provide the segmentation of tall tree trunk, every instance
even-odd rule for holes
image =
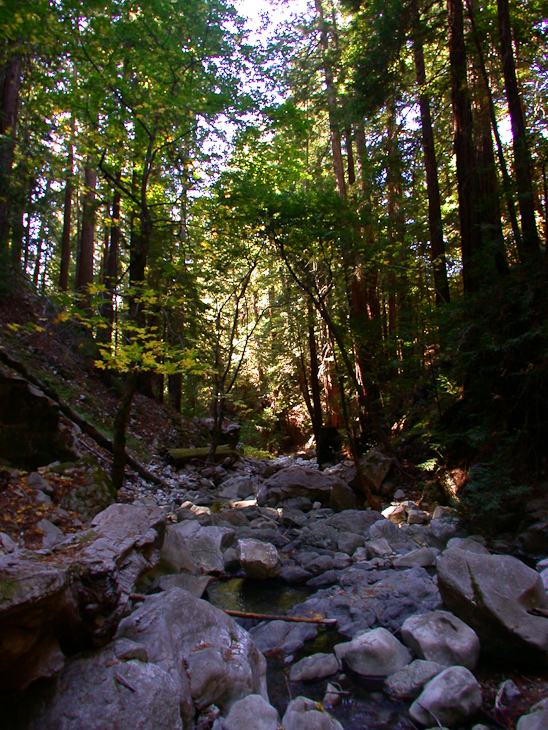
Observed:
[[[502,227],[500,198],[491,128],[489,100],[483,77],[475,63],[475,110],[477,137],[477,157],[479,192],[478,211],[482,232],[482,240],[486,253],[491,253],[498,273],[502,277],[509,272],[505,253],[504,240]]]
[[[433,269],[435,294],[435,301],[437,306],[450,301],[450,297],[446,265],[437,163],[431,114],[429,94],[425,91],[426,85],[426,77],[422,37],[421,19],[416,7],[413,37],[414,56],[416,77],[419,88],[419,100],[421,123],[422,143],[425,167],[428,201],[430,242],[431,257]]]
[[[115,418],[113,432],[113,460],[111,472],[111,477],[114,489],[117,491],[123,486],[126,460],[125,443],[126,445],[126,433],[130,415],[132,402],[135,391],[137,379],[137,370],[131,370],[125,377],[120,400]]]
[[[497,123],[495,106],[491,89],[480,38],[475,20],[474,7],[472,0],[466,0],[468,12],[472,27],[477,53],[477,60],[483,81],[487,96],[489,105],[489,112],[492,130],[496,143],[497,157],[502,177],[502,181],[506,204],[514,238],[517,249],[520,253],[523,251],[522,244],[521,232],[518,224],[514,201],[512,181],[507,166],[502,143]]]
[[[475,259],[481,248],[481,234],[476,207],[478,196],[478,185],[473,132],[473,122],[467,78],[467,63],[464,37],[462,0],[447,0],[449,31],[449,48],[452,88],[452,103],[454,122],[454,146],[456,158],[463,278],[463,285],[465,293],[479,290],[479,282],[475,266]]]
[[[7,252],[10,217],[10,211],[9,198],[16,134],[19,92],[22,72],[22,59],[20,55],[14,54],[8,60],[4,68],[4,74],[0,81],[2,85],[2,94],[0,114],[0,259],[4,258]]]
[[[338,192],[342,200],[346,199],[347,194],[341,145],[341,138],[338,121],[338,112],[337,97],[332,67],[329,57],[329,42],[327,24],[325,20],[324,15],[322,0],[315,0],[315,6],[320,27],[320,34],[323,60],[324,74],[327,90],[328,113],[329,119],[331,142],[333,158],[333,166]]]
[[[168,375],[168,396],[169,404],[175,409],[177,413],[181,414],[182,398],[182,373],[176,373]]]
[[[512,35],[508,0],[497,0],[497,4],[502,63],[506,94],[511,123],[513,142],[516,183],[521,221],[523,249],[522,259],[538,258],[540,253],[540,243],[536,225],[530,154],[526,134],[525,116],[521,101],[519,92],[512,45]]]
[[[93,283],[94,244],[95,226],[96,173],[89,159],[85,168],[85,189],[78,263],[76,275],[76,291],[84,291],[88,285]]]
[[[71,214],[72,208],[73,186],[74,151],[73,140],[75,128],[75,118],[73,114],[71,121],[71,137],[69,144],[64,195],[63,225],[59,282],[59,288],[63,291],[68,291],[68,280],[70,264],[71,244]]]

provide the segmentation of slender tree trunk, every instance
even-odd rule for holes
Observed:
[[[168,397],[170,405],[175,409],[177,413],[181,414],[182,398],[182,373],[168,374]]]
[[[70,264],[71,244],[71,220],[73,189],[74,155],[74,150],[73,141],[75,129],[75,118],[73,114],[71,121],[71,137],[69,144],[65,185],[64,198],[63,224],[59,281],[59,288],[63,291],[68,291],[68,280]]]
[[[37,247],[35,264],[33,276],[33,285],[38,292],[38,288],[40,279],[40,270],[42,254],[42,247],[45,237],[47,210],[47,206],[51,182],[49,178],[47,179],[43,202],[44,200],[44,210],[42,214],[39,231],[37,242]]]
[[[452,85],[452,103],[454,122],[454,146],[456,158],[463,276],[464,292],[473,292],[479,289],[475,258],[481,249],[481,234],[476,207],[478,196],[478,188],[477,173],[473,135],[473,122],[467,78],[467,63],[464,36],[462,0],[447,0],[449,31],[449,49]]]
[[[85,190],[79,251],[78,266],[76,274],[76,291],[84,291],[88,285],[93,283],[94,244],[95,226],[95,207],[96,185],[96,173],[89,159],[85,168]]]
[[[508,0],[497,0],[497,4],[502,62],[505,84],[505,88],[511,122],[513,141],[515,172],[522,231],[523,253],[523,258],[538,258],[540,253],[540,243],[536,225],[530,154],[526,134],[525,116],[519,92],[512,45],[512,35]]]
[[[104,273],[105,295],[105,300],[102,309],[102,316],[106,319],[108,327],[105,331],[104,340],[110,343],[114,321],[114,299],[117,281],[119,245],[121,236],[119,224],[121,196],[119,190],[113,191],[112,207],[110,212],[111,223],[109,231],[108,249],[106,253],[106,259]]]
[[[416,9],[413,42],[416,78],[419,89],[419,100],[421,123],[422,143],[425,168],[428,200],[430,243],[431,257],[433,269],[435,294],[435,301],[437,306],[450,301],[450,297],[446,265],[437,164],[430,106],[429,94],[425,91],[426,83],[426,77],[422,37],[421,23],[418,9]]]
[[[356,179],[355,169],[355,165],[352,141],[352,129],[350,125],[345,126],[345,143],[347,158],[347,169],[348,183],[351,188],[354,184]]]
[[[4,68],[4,74],[0,81],[2,85],[2,94],[0,114],[0,259],[6,255],[7,251],[10,217],[10,207],[9,202],[11,177],[15,144],[18,110],[19,89],[21,84],[22,66],[22,59],[20,55],[14,54],[7,62]]]
[[[114,489],[117,491],[123,486],[126,461],[126,454],[125,450],[127,425],[130,417],[132,401],[135,391],[137,379],[137,370],[131,370],[126,376],[123,386],[122,393],[115,418],[113,433],[113,460],[111,472],[111,477]]]

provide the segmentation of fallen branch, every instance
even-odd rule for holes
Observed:
[[[4,349],[0,347],[0,360],[19,373],[27,380],[40,389],[46,396],[55,401],[61,412],[77,425],[100,446],[113,454],[113,444],[111,440],[63,401],[56,392],[31,373],[23,364],[10,356]],[[146,480],[158,485],[164,485],[163,480],[148,470],[135,458],[126,451],[126,458],[127,464]]]
[[[310,623],[324,625],[335,625],[338,619],[315,618],[281,615],[274,615],[248,612],[224,609],[225,613],[233,617],[253,619],[267,621],[280,620],[289,622],[304,623]]]

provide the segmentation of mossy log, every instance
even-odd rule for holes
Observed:
[[[170,460],[177,467],[184,465],[193,459],[206,460],[210,453],[210,446],[205,447],[172,449],[168,451]],[[234,455],[234,450],[228,445],[221,445],[216,448],[215,461],[220,461],[228,456]]]

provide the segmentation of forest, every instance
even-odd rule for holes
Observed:
[[[241,440],[249,453],[282,452],[313,442],[321,463],[342,447],[355,458],[376,443],[436,477],[458,467],[461,478],[452,495],[466,515],[485,523],[496,519],[502,504],[531,498],[545,481],[548,434],[548,307],[546,280],[548,257],[548,2],[542,1],[313,0],[302,14],[291,13],[291,1],[275,2],[260,34],[252,34],[230,0],[8,0],[0,5],[2,44],[0,55],[0,286],[3,299],[17,286],[29,287],[51,304],[41,327],[59,332],[76,325],[89,333],[82,348],[121,395],[113,436],[122,450],[134,392],[171,405],[185,417],[210,415],[214,420],[212,452],[217,448],[224,417],[241,424]],[[288,20],[275,22],[281,6]]]

